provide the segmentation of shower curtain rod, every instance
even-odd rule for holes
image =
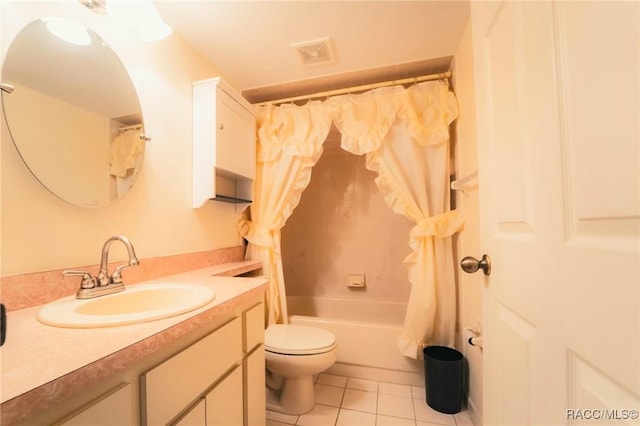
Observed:
[[[437,80],[448,79],[452,76],[451,71],[409,78],[388,81],[363,85],[340,89],[331,90],[322,92],[285,98],[253,104],[257,107],[269,105],[277,105],[302,100],[310,100],[316,98],[322,98],[357,92],[361,92],[383,87]]]
[[[129,126],[120,127],[119,129],[120,133],[121,133],[132,130],[137,130],[142,129],[142,124],[140,123],[141,124],[127,125]]]

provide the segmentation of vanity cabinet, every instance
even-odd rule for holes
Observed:
[[[253,196],[253,183],[256,168],[255,119],[254,107],[219,77],[193,82],[193,208],[201,207],[208,199],[234,203],[250,203]]]
[[[165,279],[212,286],[218,297],[209,307],[182,316],[126,326],[76,330],[50,327],[36,321],[35,316],[39,306],[13,313],[11,320],[18,332],[2,348],[3,398],[0,423],[15,426],[34,426],[47,425],[138,426],[144,424],[164,424],[259,425],[265,423],[265,369],[252,367],[260,364],[264,354],[264,310],[263,301],[266,284],[264,277],[232,278],[261,268],[262,263],[249,261],[209,267]],[[255,386],[260,386],[261,398],[252,397],[259,392]],[[57,374],[57,369],[69,370],[63,374]],[[30,355],[46,353],[44,358]]]
[[[201,395],[211,387],[229,371],[242,363],[242,318],[236,318],[151,370],[141,377],[142,425],[163,425],[169,423],[188,407],[198,400]]]
[[[205,399],[206,405],[206,426],[212,426],[243,425],[244,413],[243,386],[243,369],[237,368],[228,375],[223,382],[208,393]]]
[[[243,313],[245,328],[243,347],[245,355],[243,362],[244,382],[244,393],[243,398],[245,405],[244,417],[246,426],[258,426],[265,425],[266,420],[265,373],[264,327],[264,305],[260,304]]]
[[[237,425],[242,426],[244,421],[243,410],[243,390],[242,371],[240,368],[236,368],[220,383],[216,386],[204,397],[200,398],[190,411],[174,424],[177,426],[232,426]]]
[[[141,376],[141,419],[143,425],[156,425],[175,424],[183,426],[201,425],[205,426],[244,425],[257,426],[265,424],[264,341],[264,309],[261,303],[251,308],[185,349],[150,370]]]
[[[243,395],[243,377],[241,368],[236,368],[226,378],[203,397],[199,399],[193,407],[182,417],[174,424],[177,426],[233,426],[237,425],[242,426],[244,422]]]
[[[175,426],[206,426],[206,410],[205,399],[201,398],[195,406],[184,416],[180,420],[175,423]]]
[[[63,419],[55,423],[54,426],[105,426],[124,425],[131,424],[133,416],[131,402],[132,388],[129,383],[122,383],[115,388],[88,404],[82,407]]]

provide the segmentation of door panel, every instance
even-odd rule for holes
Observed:
[[[529,417],[530,407],[530,390],[528,384],[530,380],[531,368],[529,360],[536,333],[535,327],[501,304],[498,313],[499,323],[498,327],[499,345],[497,353],[500,367],[498,380],[500,393],[498,397],[501,405],[510,409],[500,411],[500,424],[517,425],[522,417]]]
[[[611,221],[627,218],[636,218],[627,222],[634,227],[627,230],[637,236],[640,183],[638,176],[638,163],[640,156],[640,146],[638,142],[639,90],[639,76],[629,74],[629,70],[638,69],[638,20],[637,5],[605,5],[594,3],[578,4],[563,2],[556,5],[557,33],[559,48],[557,52],[561,70],[559,77],[563,103],[561,113],[563,117],[562,141],[565,145],[565,163],[568,188],[567,192],[572,222],[600,220]],[[610,224],[603,224],[604,235],[609,234]]]
[[[482,251],[492,255],[493,274],[485,279],[484,310],[484,408],[485,424],[571,424],[579,421],[566,410],[588,409],[637,410],[640,404],[640,293],[640,234],[639,35],[640,4],[636,2],[471,2],[476,81]],[[608,418],[606,424],[627,424],[632,419]]]
[[[518,76],[517,70],[525,65],[525,56],[521,30],[523,20],[519,8],[507,4],[499,9],[486,35],[484,43],[485,55],[484,67],[487,73],[486,83],[494,87],[500,87],[500,90],[490,91],[487,100],[487,107],[490,112],[490,142],[492,146],[492,168],[494,172],[494,179],[496,203],[495,220],[498,231],[507,234],[531,234],[533,227],[531,210],[532,202],[532,191],[527,178],[529,174],[529,142],[526,137],[527,132],[521,111],[523,107],[520,101],[522,97],[520,83],[514,76]]]

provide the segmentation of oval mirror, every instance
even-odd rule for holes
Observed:
[[[5,120],[14,143],[21,157],[36,179],[57,197],[75,205],[85,207],[101,207],[120,199],[130,190],[140,172],[144,154],[144,143],[142,112],[136,92],[127,72],[115,52],[94,32],[80,23],[64,18],[46,18],[32,22],[18,34],[7,52],[2,73],[2,83],[12,85],[14,92],[3,91],[2,98]]]

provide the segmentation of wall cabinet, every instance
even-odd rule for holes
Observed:
[[[201,207],[208,199],[237,203],[251,202],[253,195],[253,181],[255,177],[255,148],[255,115],[253,106],[220,78],[213,78],[193,83],[193,208]]]

